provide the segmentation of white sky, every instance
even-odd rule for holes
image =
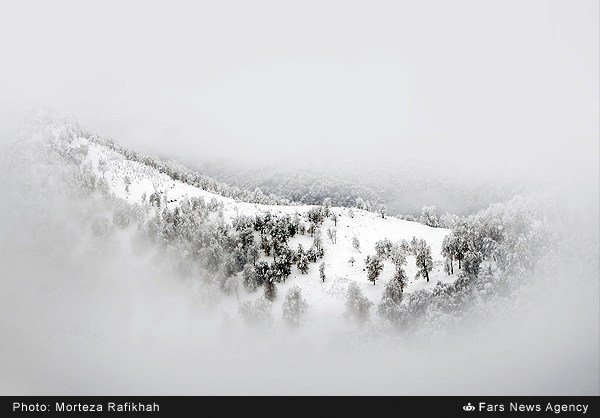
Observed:
[[[75,117],[97,131],[148,153],[166,153],[188,159],[228,155],[253,159],[264,157],[335,157],[386,157],[393,164],[425,155],[466,164],[534,164],[538,161],[586,159],[597,164],[599,109],[599,1],[474,0],[470,1],[317,1],[111,2],[22,1],[3,4],[0,13],[0,89],[33,98]]]

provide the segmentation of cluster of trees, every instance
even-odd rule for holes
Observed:
[[[401,304],[404,290],[408,280],[404,268],[407,263],[407,254],[414,255],[417,268],[417,277],[423,277],[429,282],[429,274],[433,268],[433,261],[430,247],[425,240],[414,237],[409,244],[405,239],[395,243],[386,238],[375,242],[375,254],[365,257],[365,268],[368,280],[375,285],[383,269],[383,261],[390,260],[394,266],[394,273],[391,279],[387,282],[377,309],[378,314],[383,317],[392,320],[396,318],[401,310]],[[353,306],[359,303],[363,317],[368,314],[368,309],[371,305],[363,300],[358,287],[354,285],[350,287],[347,299],[347,305]],[[357,309],[351,310],[347,306],[347,315],[355,317]],[[348,261],[353,263],[352,259]]]
[[[156,157],[142,154],[124,147],[109,139],[103,139],[96,136],[90,135],[88,139],[112,150],[129,160],[138,162],[167,175],[171,178],[204,190],[218,194],[225,197],[229,197],[239,201],[269,205],[291,205],[296,204],[288,199],[272,194],[266,195],[258,186],[251,191],[234,186],[231,186],[224,182],[220,182],[208,175],[197,172],[172,161],[166,161]]]
[[[550,233],[545,224],[542,210],[533,203],[522,198],[516,198],[508,202],[491,205],[488,209],[464,218],[453,218],[452,233],[443,241],[442,254],[446,260],[446,271],[450,274],[458,274],[457,279],[451,283],[438,282],[432,291],[422,290],[405,295],[403,303],[388,312],[387,318],[397,325],[405,327],[415,326],[424,322],[439,322],[442,317],[448,321],[453,321],[462,316],[468,307],[494,300],[492,303],[508,303],[503,295],[507,295],[522,284],[523,278],[534,271],[539,260],[550,244]]]
[[[294,205],[303,203],[316,204],[322,203],[322,216],[329,217],[333,199],[328,195],[317,200],[304,198],[294,199],[285,198],[273,193],[267,195],[257,186],[252,192],[236,186],[231,186],[226,183],[218,181],[206,174],[199,173],[172,161],[166,161],[152,156],[144,155],[126,148],[116,143],[112,140],[104,140],[92,135],[90,139],[113,150],[128,159],[145,165],[167,175],[171,178],[214,193],[240,201],[269,205]],[[370,200],[366,200],[359,196],[354,198],[347,197],[343,199],[335,199],[336,205],[341,206],[353,207],[364,210],[374,212],[385,218],[387,214],[387,206],[383,204],[373,204]],[[401,217],[406,220],[417,221],[432,227],[447,227],[442,217],[451,215],[446,214],[438,218],[436,206],[424,206],[421,211],[421,216],[417,218],[411,215]],[[333,214],[333,220],[337,225],[337,215]],[[127,179],[124,179],[126,190],[129,186]]]
[[[215,178],[232,185],[236,185],[243,189],[252,190],[258,187],[266,193],[276,195],[294,202],[300,202],[307,205],[320,205],[325,198],[329,198],[333,206],[353,207],[357,196],[372,202],[383,202],[394,189],[384,183],[371,181],[363,182],[364,176],[356,176],[349,181],[348,173],[324,172],[317,167],[307,170],[304,164],[301,170],[278,169],[270,165],[268,171],[254,165],[250,167],[242,167],[238,164],[229,166],[221,161],[218,165],[207,163],[199,166],[203,171],[211,173]]]
[[[317,166],[307,170],[305,164],[298,168],[288,164],[280,168],[273,168],[271,163],[268,170],[261,166],[242,167],[238,164],[229,164],[221,162],[217,165],[208,163],[199,167],[214,177],[231,185],[235,185],[247,190],[254,190],[257,186],[268,195],[272,194],[292,201],[310,205],[318,205],[328,196],[334,206],[354,207],[359,196],[366,203],[371,201],[370,207],[373,212],[379,203],[387,203],[390,215],[392,207],[395,212],[412,213],[410,220],[420,220],[420,204],[416,200],[426,188],[440,202],[448,202],[444,207],[438,206],[439,213],[459,207],[465,213],[473,213],[486,208],[493,202],[503,201],[511,198],[516,190],[522,189],[524,185],[512,184],[500,184],[497,178],[492,179],[481,176],[470,176],[466,178],[453,174],[422,170],[418,167],[405,165],[400,169],[396,166],[389,170],[383,166],[375,167],[368,165],[361,167],[353,165],[344,169],[340,166],[334,170]],[[412,195],[414,199],[406,198]]]
[[[540,211],[520,198],[505,203],[492,205],[486,210],[462,219],[457,219],[451,229],[452,233],[443,240],[442,253],[446,260],[446,269],[449,274],[455,274],[454,263],[458,264],[458,270],[462,270],[467,277],[476,277],[480,274],[482,263],[487,260],[493,261],[501,271],[514,272],[521,272],[533,269],[537,256],[544,247],[543,242],[548,233],[545,228]],[[538,245],[531,245],[534,241]]]
[[[252,301],[248,300],[242,301],[238,304],[238,310],[240,315],[247,324],[254,326],[259,326],[272,319],[272,303],[266,296],[262,296]],[[301,319],[308,309],[308,305],[301,293],[301,289],[297,286],[293,286],[286,294],[282,306],[282,318],[290,327],[298,327]]]
[[[184,254],[185,260],[208,272],[224,292],[235,292],[239,282],[251,292],[264,286],[264,296],[254,302],[241,303],[240,311],[245,318],[265,318],[277,291],[276,285],[290,275],[295,264],[301,273],[307,273],[311,263],[317,263],[324,255],[321,227],[327,216],[337,224],[337,216],[331,209],[332,199],[323,199],[322,206],[311,209],[305,217],[264,213],[253,217],[237,216],[230,224],[223,219],[223,203],[215,199],[209,201],[199,198],[184,199],[171,210],[165,204],[163,195],[156,191],[142,202],[154,210],[148,210],[125,204],[115,206],[111,222],[120,228],[127,228],[135,224],[154,241],[177,249],[177,253]],[[427,312],[455,313],[465,304],[484,295],[497,294],[498,286],[512,286],[523,272],[533,270],[548,241],[548,233],[540,210],[524,199],[518,198],[506,203],[492,205],[486,210],[464,218],[447,214],[438,217],[434,206],[422,208],[419,221],[433,227],[442,226],[452,230],[443,242],[442,252],[448,274],[460,273],[454,283],[438,283],[432,291],[420,291],[404,295],[407,279],[404,269],[407,254],[414,255],[418,276],[428,281],[433,267],[431,248],[424,240],[415,238],[409,243],[402,241],[396,244],[384,238],[375,244],[375,254],[367,257],[365,267],[369,281],[375,284],[381,274],[385,260],[391,260],[395,267],[393,277],[387,283],[376,311],[381,315],[398,323],[407,323]],[[74,176],[74,184],[83,190],[107,193],[108,188],[102,169],[107,165],[101,161],[99,167],[101,175],[96,176],[93,169],[84,163],[87,146],[69,146],[71,139],[83,136],[106,145],[110,144],[74,126],[59,132],[58,137],[51,145],[60,156],[80,165]],[[137,160],[174,178],[226,196],[262,203],[287,203],[287,200],[266,201],[261,197],[248,198],[244,191],[241,195],[233,188],[224,187],[188,170],[128,151],[112,143],[110,148],[133,160]],[[365,322],[372,304],[354,283],[348,290],[346,307],[348,316],[360,322]],[[297,325],[307,306],[298,289],[291,289],[285,297],[283,313],[285,321]],[[95,235],[104,236],[112,227],[107,217],[94,217],[90,224]],[[308,234],[314,239],[307,251],[300,245],[295,249],[290,247],[289,240],[297,234]],[[373,210],[373,204],[356,197],[353,204],[360,209]],[[326,234],[334,244],[337,239],[337,231],[331,227]],[[321,279],[326,280],[326,265],[322,262],[318,268]],[[122,179],[126,190],[132,182],[126,174]],[[354,236],[351,244],[360,251],[360,241]],[[385,207],[378,207],[374,210],[385,218]]]
[[[433,268],[433,262],[431,248],[425,240],[414,237],[409,244],[405,239],[395,243],[386,238],[378,241],[374,245],[375,255],[368,255],[365,260],[365,266],[369,281],[375,284],[383,268],[383,261],[389,259],[394,264],[398,277],[406,277],[402,267],[407,264],[406,257],[408,253],[414,256],[417,268],[417,277],[423,277],[429,282],[429,274]]]
[[[448,215],[444,220],[451,229],[451,233],[443,240],[442,253],[446,260],[446,271],[450,274],[460,273],[458,278],[451,283],[438,282],[432,291],[423,289],[408,294],[404,293],[407,280],[404,268],[407,253],[414,256],[417,269],[417,277],[428,279],[433,266],[431,249],[424,239],[413,238],[410,243],[402,241],[395,244],[385,238],[375,243],[375,255],[366,258],[366,268],[368,279],[375,283],[383,267],[382,260],[391,259],[395,266],[394,276],[387,283],[377,308],[378,314],[397,326],[408,327],[426,321],[435,321],[439,318],[459,318],[470,304],[494,298],[503,298],[502,294],[508,294],[511,288],[518,287],[523,277],[534,270],[537,262],[550,244],[550,232],[546,228],[541,209],[520,197],[507,202],[491,205],[488,209],[463,218]],[[348,292],[347,312],[359,312],[358,308],[348,309],[362,299],[361,308],[363,318],[368,316],[369,302],[354,284]]]
[[[252,265],[248,264],[242,270],[242,282],[248,291],[254,291],[263,284],[265,288],[265,297],[269,300],[274,300],[276,296],[276,283],[284,282],[291,273],[292,265],[296,265],[301,274],[307,274],[310,262],[314,263],[324,256],[324,249],[319,225],[324,221],[324,208],[314,208],[307,214],[306,219],[311,226],[307,229],[298,214],[291,215],[276,216],[268,212],[264,214],[257,214],[254,218],[239,216],[232,221],[235,229],[244,237],[244,241],[251,250],[252,257]],[[298,233],[302,234],[310,231],[313,238],[312,246],[306,252],[300,243],[295,251],[289,245],[289,241]],[[268,257],[273,256],[273,262],[261,261],[256,261],[261,250]],[[254,231],[259,233],[259,243],[254,244]],[[242,245],[242,249],[247,248]]]
[[[183,182],[233,199],[255,203],[287,205],[300,204],[320,205],[326,197],[334,206],[357,207],[361,209],[378,212],[382,207],[376,203],[389,201],[391,196],[396,196],[400,191],[404,194],[410,190],[421,190],[425,183],[428,189],[439,189],[442,201],[447,194],[449,199],[462,203],[465,211],[472,212],[488,206],[491,202],[504,200],[515,190],[515,184],[508,188],[497,184],[491,189],[484,179],[469,179],[468,183],[452,178],[418,178],[399,173],[396,167],[389,175],[388,181],[382,184],[377,176],[372,179],[365,173],[359,174],[353,166],[351,172],[321,173],[316,170],[301,173],[283,170],[277,171],[256,169],[250,174],[238,165],[229,169],[225,164],[206,166],[213,176],[197,172],[171,161],[166,161],[130,150],[109,139],[101,138],[73,120],[60,120],[52,115],[39,114],[36,123],[40,126],[48,126],[52,128],[52,133],[63,153],[74,159],[80,158],[76,154],[85,150],[69,146],[70,142],[78,138],[85,138],[93,142],[107,147],[129,159],[144,164]],[[428,216],[423,219],[423,208],[420,216],[404,215],[402,219],[415,220],[428,224],[432,223],[432,219]],[[443,215],[438,218],[439,226],[448,227],[442,220]]]
[[[310,263],[315,263],[324,256],[324,250],[320,227],[324,219],[325,209],[321,207],[313,208],[303,220],[298,214],[290,215],[275,215],[269,212],[257,214],[253,217],[239,215],[229,223],[224,220],[222,203],[207,202],[201,197],[182,200],[180,204],[171,209],[154,202],[161,199],[151,195],[148,200],[149,204],[155,205],[157,214],[149,219],[145,225],[153,239],[177,247],[188,256],[190,262],[199,263],[201,268],[218,278],[221,290],[229,292],[236,289],[239,276],[243,285],[250,293],[263,286],[265,299],[272,302],[277,296],[276,284],[285,281],[290,275],[294,264],[301,273],[307,273]],[[290,239],[299,233],[312,234],[312,244],[306,252],[301,244],[295,249],[290,247]],[[324,267],[321,268],[321,279],[325,278]],[[268,259],[261,259],[263,255]]]
[[[498,219],[485,220],[477,216],[471,216],[457,222],[453,228],[451,234],[445,237],[442,244],[442,254],[446,259],[445,269],[448,274],[454,274],[454,263],[457,262],[458,266],[458,270],[462,270],[468,277],[476,277],[479,275],[481,266],[484,260],[491,259],[497,262],[502,266],[503,259],[502,255],[504,236],[504,232],[501,223]]]

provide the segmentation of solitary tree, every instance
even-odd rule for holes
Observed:
[[[384,220],[387,212],[387,210],[386,205],[382,204],[378,206],[377,211],[381,216]]]
[[[364,200],[360,197],[359,196],[356,200],[355,204],[356,208],[364,210],[366,209],[366,204]]]
[[[264,285],[265,287],[264,291],[264,295],[266,299],[272,302],[276,299],[277,291],[275,282],[270,278],[269,279],[265,281]]]
[[[335,244],[337,240],[337,229],[333,228],[328,228],[327,232],[328,234],[328,236],[332,243]]]
[[[242,274],[242,281],[245,288],[250,292],[254,292],[257,288],[259,283],[258,282],[257,276],[253,265],[249,264],[246,264],[243,269]]]
[[[352,265],[352,267],[355,261],[354,257],[349,257],[351,258],[347,261]]]
[[[328,217],[330,213],[331,205],[331,199],[329,198],[325,198],[323,202],[323,213],[324,217]]]
[[[419,221],[424,224],[433,227],[438,227],[439,225],[436,206],[423,206],[421,211],[421,215]]]
[[[98,169],[102,174],[103,180],[105,175],[105,174],[108,169],[108,165],[106,160],[103,158],[99,158],[98,163],[97,165]]]
[[[352,245],[356,250],[360,251],[360,243],[359,239],[355,236],[353,236],[352,241]]]
[[[297,268],[300,270],[301,274],[306,274],[308,270],[308,261],[309,263],[308,257],[304,250],[302,245],[300,244],[299,244],[297,252]]]
[[[321,278],[323,283],[324,283],[326,278],[325,269],[325,264],[323,261],[319,266],[319,270],[320,278]]]
[[[454,236],[455,235],[451,234],[444,237],[442,244],[442,250],[441,254],[446,258],[446,269],[448,274],[453,274],[453,261],[456,256],[456,241]]]
[[[380,302],[377,309],[379,315],[390,320],[394,320],[398,317],[400,310],[400,304],[402,300],[403,292],[405,286],[406,278],[403,269],[397,267],[394,277],[386,285]]]
[[[415,258],[416,265],[418,270],[417,273],[417,277],[425,277],[428,283],[429,281],[429,272],[431,272],[433,268],[433,261],[431,253],[431,249],[424,239],[417,239],[414,246]]]
[[[130,188],[131,183],[132,185],[132,181],[130,177],[129,176],[125,176],[124,180],[125,188],[126,193],[129,194]]]
[[[346,305],[345,317],[357,321],[359,324],[363,324],[368,319],[370,307],[374,304],[364,296],[356,282],[352,281],[350,284],[347,291],[346,302],[345,307]]]
[[[258,244],[256,243],[252,243],[248,248],[248,257],[252,258],[252,261],[254,265],[255,265],[260,254],[260,248]]]
[[[369,282],[370,281],[375,285],[378,278],[380,274],[383,269],[383,264],[380,258],[376,255],[371,257],[367,257],[366,264],[367,274]]]
[[[283,319],[291,326],[296,327],[299,325],[301,316],[306,312],[308,305],[302,296],[301,290],[297,285],[287,291],[284,302],[282,306],[283,315]]]
[[[334,226],[337,226],[338,215],[336,213],[332,212],[330,217],[334,222]]]

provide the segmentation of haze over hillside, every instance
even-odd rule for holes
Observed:
[[[257,168],[272,164],[302,168],[306,165],[352,173],[345,165],[362,166],[382,183],[389,180],[385,173],[396,170],[411,179],[427,178],[439,183],[457,177],[461,186],[470,187],[469,178],[487,183],[537,183],[543,179],[577,176],[581,167],[598,167],[599,55],[598,1],[464,1],[456,2],[428,1],[422,3],[310,1],[300,8],[265,0],[252,4],[182,4],[171,8],[158,4],[109,2],[85,8],[74,1],[36,2],[37,13],[32,17],[30,7],[17,2],[0,19],[0,42],[4,55],[0,84],[6,104],[23,97],[47,105],[126,146],[148,154],[171,157],[192,168],[214,159],[245,163]],[[416,206],[439,203],[433,201],[410,204]],[[458,206],[447,210],[463,212]]]
[[[576,216],[597,211],[597,195],[580,193],[588,188],[583,183],[573,190],[515,199],[494,205],[472,217],[422,218],[423,222],[454,223],[452,230],[424,225],[357,208],[268,204],[279,199],[222,184],[200,173],[129,150],[92,133],[75,122],[43,116],[3,153],[2,167],[7,187],[3,207],[1,253],[4,268],[1,325],[9,337],[0,344],[4,393],[130,393],[133,386],[137,393],[328,393],[419,394],[415,381],[440,394],[472,392],[594,393],[598,390],[597,325],[598,259],[597,218]],[[484,381],[467,377],[482,367],[512,371],[509,379],[499,372]],[[567,367],[579,377],[565,384],[566,368],[556,367],[567,353],[582,360]],[[535,349],[508,355],[530,338],[531,327],[537,329]],[[358,388],[350,383],[350,369],[373,384]],[[150,374],[171,372],[157,384],[138,374],[138,369]],[[67,364],[76,365],[56,384],[54,366],[64,369]],[[51,340],[50,344],[31,344],[38,338]],[[314,382],[314,375],[326,375],[326,381]],[[565,261],[576,254],[579,263]],[[239,377],[240,366],[248,373]],[[281,385],[282,374],[290,378]]]
[[[5,5],[0,21],[0,395],[307,395],[600,395],[600,141],[600,26],[599,1],[528,0],[318,1],[191,2],[36,0]]]

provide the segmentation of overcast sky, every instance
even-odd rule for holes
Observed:
[[[0,87],[11,95],[15,93],[74,116],[94,130],[140,150],[188,159],[227,156],[255,159],[267,155],[274,157],[348,157],[381,156],[398,163],[425,155],[471,164],[489,160],[495,164],[530,163],[540,160],[587,158],[592,162],[598,159],[599,65],[599,2],[594,0],[558,1],[470,1],[316,1],[112,2],[21,1],[3,5],[0,14]]]

